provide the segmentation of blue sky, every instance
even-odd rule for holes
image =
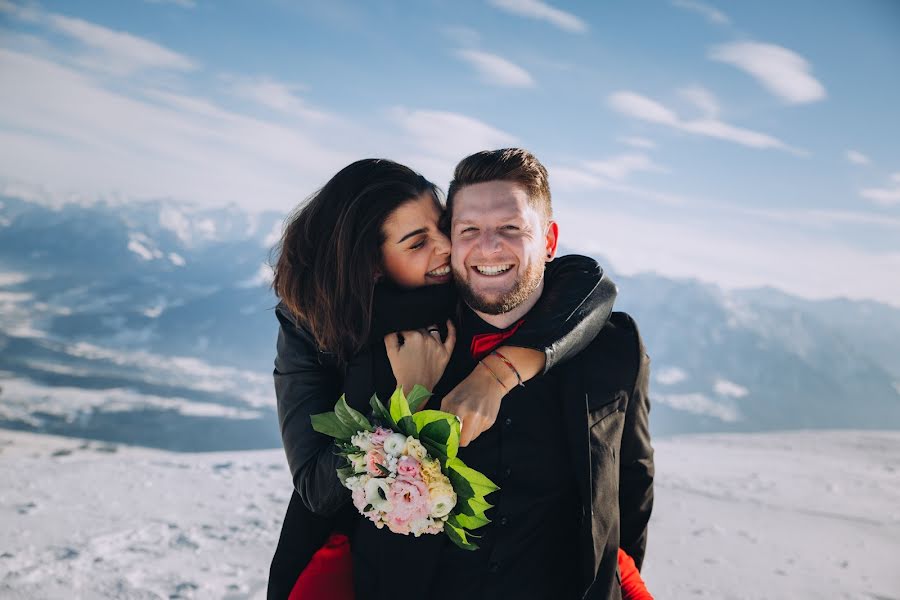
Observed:
[[[74,3],[0,0],[0,185],[6,194],[50,198],[178,199],[207,205],[233,203],[252,209],[289,210],[343,165],[363,156],[385,156],[411,165],[445,188],[455,162],[472,151],[514,145],[530,148],[550,169],[556,215],[566,247],[605,256],[615,270],[697,278],[730,288],[769,285],[809,298],[842,296],[874,299],[900,306],[900,19],[900,3],[891,1],[710,3],[685,0],[550,3],[539,0],[372,2],[142,0]]]

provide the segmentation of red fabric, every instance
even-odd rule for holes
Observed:
[[[327,541],[313,556],[307,566],[298,578],[289,596],[289,600],[354,600],[354,594],[352,572],[352,561],[348,536],[333,533]]]
[[[525,320],[521,319],[513,326],[507,330],[495,333],[488,333],[475,335],[472,339],[470,347],[471,354],[475,360],[479,360],[501,345],[502,342],[513,335]]]
[[[625,551],[620,548],[618,552],[618,564],[620,575],[622,596],[623,600],[653,600],[652,596],[647,589],[634,561]]]

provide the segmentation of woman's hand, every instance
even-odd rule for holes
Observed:
[[[459,444],[464,447],[494,425],[504,396],[519,383],[519,377],[523,381],[528,381],[543,370],[546,358],[543,352],[530,349],[504,346],[499,349],[515,368],[515,372],[503,361],[492,353],[485,357],[466,378],[455,387],[442,399],[441,410],[455,414],[462,420],[462,427]]]
[[[393,373],[398,384],[402,386],[404,393],[409,393],[415,384],[421,384],[430,392],[442,376],[451,356],[456,340],[455,326],[448,319],[447,324],[448,333],[446,340],[442,341],[437,327],[433,326],[427,329],[405,331],[389,334],[383,338]]]

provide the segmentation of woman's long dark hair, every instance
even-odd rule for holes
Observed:
[[[281,240],[275,250],[278,256],[272,285],[276,295],[315,338],[321,350],[334,353],[344,363],[361,349],[367,340],[371,326],[373,298],[376,275],[382,266],[381,247],[385,240],[383,229],[384,222],[396,208],[428,192],[441,207],[440,190],[425,178],[407,167],[386,159],[362,159],[343,168],[317,192],[288,216]]]

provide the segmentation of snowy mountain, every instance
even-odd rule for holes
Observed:
[[[276,324],[272,311],[276,301],[269,290],[269,251],[280,235],[283,214],[250,214],[233,207],[206,209],[167,201],[66,203],[54,204],[0,196],[0,426],[181,450],[225,450],[279,447],[271,380]],[[656,434],[813,428],[900,428],[900,310],[874,303],[843,300],[812,302],[767,289],[731,292],[690,280],[674,280],[652,275],[628,277],[612,274],[620,289],[618,308],[636,316],[653,362],[652,427]]]

